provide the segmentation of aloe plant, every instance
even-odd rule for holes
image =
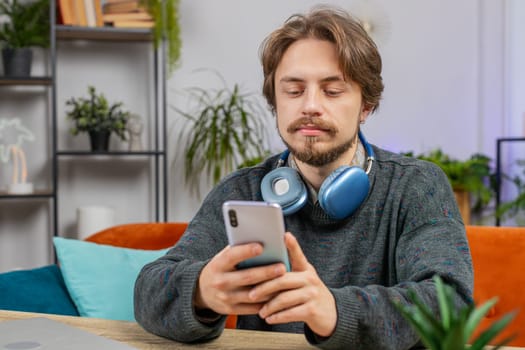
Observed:
[[[493,323],[490,327],[482,332],[474,339],[473,335],[483,317],[497,302],[497,298],[492,298],[478,307],[473,304],[458,309],[454,302],[455,290],[450,286],[445,284],[437,274],[433,279],[436,286],[440,315],[435,315],[433,311],[421,301],[413,290],[408,290],[408,297],[412,304],[404,304],[399,301],[393,302],[396,308],[410,324],[420,337],[424,345],[430,350],[481,350],[493,340],[515,317],[515,313],[509,313]],[[513,337],[508,337],[494,346],[493,350],[500,348],[510,341]]]

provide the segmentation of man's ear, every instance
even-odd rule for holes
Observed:
[[[372,107],[365,105],[363,105],[360,115],[360,123],[363,124],[365,123],[370,114],[372,110]]]

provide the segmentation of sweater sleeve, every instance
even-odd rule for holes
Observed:
[[[323,349],[409,349],[418,345],[419,339],[409,324],[393,306],[393,301],[408,303],[407,294],[408,290],[413,290],[435,315],[439,315],[436,289],[432,279],[435,274],[440,275],[446,283],[454,287],[456,291],[455,301],[458,308],[472,302],[473,275],[471,259],[464,227],[449,182],[443,173],[431,165],[425,165],[423,174],[410,181],[405,190],[397,188],[401,194],[397,213],[388,213],[397,219],[390,227],[396,227],[390,241],[391,261],[387,256],[383,257],[384,264],[390,264],[390,281],[384,285],[372,284],[358,286],[352,285],[331,289],[336,301],[338,320],[334,333],[328,338],[318,339],[306,326],[305,335],[310,342]]]
[[[198,211],[189,224],[184,234],[174,247],[164,256],[143,267],[136,280],[134,292],[134,311],[136,320],[145,329],[155,334],[182,342],[206,341],[219,336],[224,329],[226,316],[222,315],[217,321],[212,316],[213,322],[207,323],[200,322],[204,317],[196,315],[193,305],[193,301],[200,273],[208,261],[228,244],[222,214],[222,205],[224,201],[231,199],[258,199],[251,193],[258,193],[258,186],[260,179],[261,169],[254,169],[251,176],[243,176],[248,170],[239,171],[227,177],[207,195]]]
[[[219,336],[224,328],[226,316],[220,317],[217,321],[210,324],[200,322],[193,306],[193,299],[200,273],[208,261],[227,244],[226,236],[220,210],[220,200],[212,193],[205,201],[181,238],[177,243],[166,255],[143,267],[135,283],[134,300],[134,306],[135,318],[142,327],[155,334],[182,342],[205,341]]]

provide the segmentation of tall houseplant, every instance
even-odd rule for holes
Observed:
[[[153,31],[155,48],[158,48],[164,38],[167,44],[168,72],[170,75],[177,67],[180,61],[181,45],[182,46],[179,22],[179,6],[180,0],[141,0],[142,5],[146,8],[153,18],[155,23]]]
[[[2,52],[5,76],[22,77],[26,77],[30,76],[32,60],[32,51],[31,47],[48,47],[50,42],[49,0],[39,0],[28,2],[20,2],[20,0],[2,0],[0,3],[0,15],[5,15],[8,21],[0,26],[0,41],[2,44]]]
[[[221,89],[211,90],[200,88],[193,88],[189,90],[190,100],[195,106],[191,112],[185,112],[177,108],[173,107],[183,118],[183,125],[180,131],[179,138],[188,140],[183,148],[183,152],[185,168],[185,179],[191,190],[198,193],[202,174],[207,179],[208,183],[216,184],[224,175],[236,169],[242,164],[246,164],[254,159],[260,159],[268,154],[268,139],[267,128],[269,120],[266,113],[251,94],[243,93],[238,84],[234,84],[233,88],[228,88],[223,80],[224,85]]]
[[[66,101],[66,105],[72,108],[67,112],[67,119],[73,121],[73,127],[69,130],[74,136],[84,131],[89,134],[92,151],[107,151],[110,137],[113,132],[122,140],[126,140],[126,127],[130,114],[128,111],[123,111],[121,102],[114,103],[110,105],[103,94],[97,94],[96,90],[93,86],[89,86],[88,91],[89,97],[70,98]]]

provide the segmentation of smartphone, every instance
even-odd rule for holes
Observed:
[[[226,201],[222,207],[223,215],[229,242],[230,245],[239,245],[254,242],[258,242],[262,244],[264,248],[262,254],[256,257],[248,259],[238,264],[239,269],[264,265],[281,262],[285,264],[287,271],[290,271],[290,265],[284,239],[285,228],[282,210],[279,204],[270,203],[259,201]]]

